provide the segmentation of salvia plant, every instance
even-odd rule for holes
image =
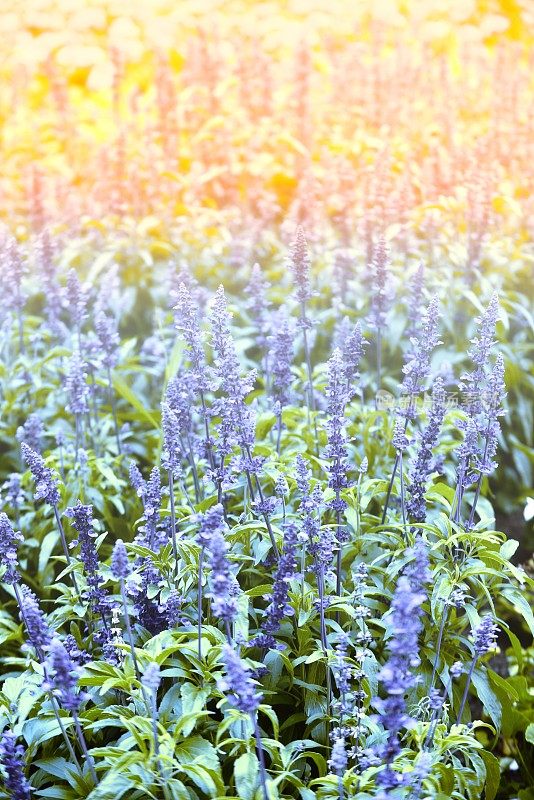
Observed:
[[[0,770],[2,796],[110,799],[124,796],[185,799],[223,796],[267,800],[284,797],[493,800],[502,786],[527,785],[533,712],[528,693],[531,576],[510,560],[517,544],[497,529],[491,500],[499,452],[506,447],[507,373],[503,302],[494,292],[465,323],[463,350],[456,351],[456,334],[446,324],[451,301],[442,293],[428,298],[421,265],[412,270],[409,308],[390,293],[396,253],[379,236],[365,284],[369,295],[360,312],[349,304],[354,286],[348,278],[332,317],[316,270],[303,227],[298,227],[291,245],[283,295],[258,265],[246,273],[246,299],[208,283],[203,290],[181,271],[171,303],[154,292],[163,350],[138,349],[122,331],[130,323],[124,311],[106,306],[100,286],[68,273],[64,308],[43,307],[42,335],[57,343],[49,355],[35,344],[33,376],[27,376],[32,321],[22,314],[22,348],[10,348],[14,374],[2,377],[3,437],[9,454],[1,477],[0,556],[2,663]],[[30,388],[23,414],[15,413],[8,400],[22,378]],[[406,331],[399,345],[388,334],[396,318]],[[46,282],[62,281],[50,262]],[[17,343],[17,325],[8,334]]]

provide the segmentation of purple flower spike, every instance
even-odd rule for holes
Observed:
[[[77,690],[79,668],[74,664],[64,646],[58,638],[54,638],[49,647],[49,652],[46,662],[46,678],[43,686],[57,698],[61,706],[72,713],[77,713],[85,699],[85,695]]]
[[[226,695],[228,701],[242,713],[255,714],[263,698],[262,694],[256,690],[256,686],[250,675],[250,667],[242,660],[231,646],[225,645],[222,652],[223,659],[226,670],[226,677],[218,682],[219,689]]]
[[[18,560],[17,555],[18,543],[25,540],[20,532],[15,532],[7,516],[4,512],[0,512],[0,565],[6,568],[1,580],[6,583],[14,585],[21,579],[18,573]]]
[[[52,470],[46,466],[42,457],[23,442],[21,446],[22,455],[25,462],[28,466],[34,479],[36,485],[35,500],[43,499],[49,504],[53,506],[57,506],[60,500],[60,495],[57,481],[54,477]]]
[[[24,758],[24,747],[17,743],[16,737],[11,730],[7,729],[2,735],[0,742],[0,764],[2,765],[5,775],[5,787],[9,794],[10,800],[30,800],[30,786],[23,772]]]
[[[118,580],[127,578],[130,572],[130,567],[128,559],[128,555],[123,541],[118,538],[113,549],[111,560],[111,571],[114,577]]]

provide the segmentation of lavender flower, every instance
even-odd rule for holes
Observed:
[[[44,435],[44,428],[43,423],[38,414],[32,413],[28,417],[22,426],[17,429],[16,436],[17,440],[22,443],[23,442],[36,452],[40,452],[42,444],[42,439]]]
[[[479,658],[483,656],[496,646],[499,629],[491,615],[487,615],[482,618],[480,622],[472,632],[474,654],[470,666],[467,676],[464,690],[457,717],[456,724],[460,723],[466,703],[470,685],[476,664]]]
[[[406,552],[412,559],[406,567],[403,574],[409,579],[411,587],[415,591],[422,591],[425,584],[431,580],[431,573],[429,567],[429,561],[428,548],[421,535],[415,538],[414,546]]]
[[[278,562],[274,578],[272,593],[265,598],[269,601],[265,613],[265,620],[262,625],[262,632],[254,641],[255,645],[264,648],[276,648],[276,642],[273,634],[277,632],[284,617],[292,616],[294,612],[289,602],[289,583],[295,575],[297,565],[296,556],[296,549],[298,538],[296,525],[291,523],[285,528],[283,550]]]
[[[210,317],[212,336],[212,343],[214,354],[214,365],[219,384],[226,395],[234,401],[243,399],[251,390],[255,382],[256,372],[252,371],[246,378],[241,378],[239,361],[230,328],[232,316],[228,309],[224,289],[221,284],[217,290],[211,310]]]
[[[294,354],[294,330],[283,306],[273,320],[273,331],[269,338],[269,364],[272,377],[272,390],[273,400],[280,410],[291,401],[291,385],[293,380],[292,365]]]
[[[198,306],[196,307],[190,292],[184,282],[178,286],[177,302],[174,308],[175,312],[175,327],[182,333],[187,345],[191,362],[191,372],[194,390],[202,396],[209,387],[209,379],[205,361],[205,356],[202,341],[202,336],[200,327]]]
[[[161,491],[161,480],[158,467],[153,467],[150,474],[148,481],[144,479],[135,463],[131,462],[129,468],[129,475],[130,481],[138,496],[142,499],[144,512],[143,518],[147,524],[140,527],[136,539],[137,543],[141,544],[153,550],[156,545],[156,530],[159,517],[162,496]]]
[[[0,252],[0,271],[2,277],[4,292],[3,300],[4,308],[8,311],[13,310],[17,316],[18,326],[19,350],[20,354],[24,352],[24,337],[23,318],[22,311],[26,301],[26,298],[22,290],[22,281],[24,269],[22,259],[17,242],[14,237],[8,236],[5,245],[4,250]]]
[[[416,522],[424,522],[426,518],[426,506],[424,497],[428,480],[433,470],[433,448],[437,445],[442,424],[446,409],[446,395],[442,379],[438,377],[434,383],[432,394],[432,403],[426,428],[419,436],[419,442],[417,452],[410,469],[410,483],[407,491],[410,496],[406,506],[409,516]]]
[[[347,635],[343,632],[336,647],[335,654],[335,659],[332,665],[332,670],[339,693],[339,699],[334,702],[332,706],[339,714],[341,728],[344,716],[352,716],[352,712],[354,707],[354,698],[351,691],[350,682],[352,675],[352,670],[347,659],[349,640]]]
[[[269,316],[269,305],[266,294],[270,286],[268,282],[264,280],[261,268],[259,264],[255,263],[252,268],[250,281],[244,291],[249,297],[248,305],[257,330],[256,341],[259,348],[263,351],[266,345],[270,323]]]
[[[52,632],[40,607],[36,596],[27,586],[21,585],[21,616],[27,629],[28,637],[30,644],[34,647],[38,654],[42,654],[43,649],[47,647],[52,640]]]
[[[72,542],[72,546],[80,545],[80,558],[84,566],[88,587],[87,598],[94,613],[99,614],[105,614],[108,608],[107,594],[101,585],[103,581],[100,571],[100,564],[94,540],[97,535],[93,527],[93,510],[91,505],[83,505],[79,499],[75,506],[67,508],[65,515],[72,519],[72,524],[78,535],[78,539]]]
[[[24,746],[17,744],[17,739],[11,730],[7,729],[3,733],[0,742],[0,763],[3,767],[5,782],[5,788],[8,792],[11,800],[30,800],[30,786],[24,774],[23,768],[24,762]]]
[[[346,501],[341,498],[341,491],[348,486],[347,472],[348,466],[347,438],[345,431],[345,407],[348,397],[345,381],[344,365],[340,350],[336,349],[328,362],[328,383],[325,391],[327,399],[327,431],[328,443],[325,453],[330,462],[328,467],[329,477],[328,486],[333,489],[335,494],[334,499],[327,504],[334,512],[336,516],[336,536],[338,547],[336,575],[336,594],[341,595],[341,578],[342,544],[348,540],[348,535],[341,522],[341,516],[347,505]]]
[[[257,711],[263,698],[261,693],[257,691],[254,683],[250,676],[250,668],[242,660],[230,645],[224,645],[222,654],[226,670],[226,677],[218,682],[219,689],[225,694],[228,701],[241,712],[249,714],[252,720],[256,742],[256,747],[259,761],[262,786],[264,800],[269,800],[269,795],[267,787],[267,777],[264,754],[257,719]]]
[[[453,506],[452,519],[458,524],[460,523],[461,515],[462,500],[465,492],[472,484],[476,479],[476,474],[472,468],[472,463],[479,453],[479,439],[477,426],[475,421],[472,417],[468,416],[464,423],[460,426],[464,431],[464,439],[457,448],[458,464],[456,475],[456,486],[455,501]]]
[[[449,670],[449,673],[452,678],[457,678],[462,674],[463,670],[463,666],[462,662],[457,661],[452,664]]]
[[[375,247],[372,263],[370,266],[372,274],[372,284],[373,290],[370,317],[370,321],[372,325],[376,330],[381,331],[385,327],[387,314],[389,307],[388,278],[389,278],[387,269],[389,258],[385,240],[382,236]]]
[[[255,441],[255,415],[251,407],[244,402],[246,395],[252,390],[256,377],[256,371],[251,371],[246,377],[241,377],[239,361],[230,328],[231,315],[228,311],[224,290],[221,285],[217,291],[210,315],[214,356],[214,367],[217,380],[214,387],[220,387],[224,393],[225,397],[215,402],[214,409],[221,419],[217,449],[221,462],[220,474],[216,480],[219,486],[219,503],[221,499],[221,487],[225,476],[224,467],[224,458],[232,452],[234,444],[238,444],[242,452],[242,457],[236,466],[240,466],[245,470],[250,489],[252,485],[250,476],[259,469],[260,463],[252,457],[251,451]]]
[[[377,748],[377,754],[387,767],[377,775],[377,784],[385,789],[394,788],[402,782],[402,777],[392,769],[392,763],[400,751],[399,732],[411,722],[406,710],[405,695],[416,683],[416,679],[411,670],[420,664],[418,653],[418,639],[421,628],[421,606],[426,596],[424,592],[413,588],[408,577],[402,575],[398,580],[391,606],[393,635],[389,647],[390,656],[380,671],[379,676],[387,696],[385,700],[376,700],[375,704],[381,713],[381,720],[388,737],[385,743]]]
[[[155,662],[150,662],[143,673],[141,680],[142,684],[151,692],[155,694],[158,690],[161,682],[160,666]]]
[[[492,617],[488,615],[484,617],[476,628],[473,633],[474,643],[474,649],[477,656],[481,656],[485,654],[495,647],[499,630]]]
[[[180,435],[180,425],[178,417],[167,402],[163,402],[161,406],[162,412],[162,422],[163,442],[162,463],[165,469],[175,472],[179,471],[182,455]]]
[[[429,373],[431,356],[434,349],[441,343],[438,332],[439,318],[439,299],[434,296],[422,318],[419,334],[411,339],[412,348],[403,367],[404,376],[400,392],[408,398],[408,405],[406,411],[400,412],[408,419],[414,419],[414,412],[413,405],[415,398],[424,388],[424,382]]]
[[[342,786],[342,782],[341,780],[347,768],[348,762],[348,758],[346,748],[345,738],[343,734],[336,732],[330,758],[328,764],[330,768],[340,779],[340,786]],[[340,790],[340,797],[343,796]]]
[[[409,444],[409,440],[405,433],[405,428],[404,424],[401,419],[397,419],[395,423],[392,439],[393,446],[397,453],[401,453],[407,449]]]
[[[112,552],[111,563],[111,571],[114,577],[118,580],[123,580],[127,578],[130,573],[130,568],[127,551],[123,541],[119,538],[115,544]]]
[[[472,346],[468,354],[471,359],[477,368],[471,377],[470,382],[475,388],[485,376],[485,370],[487,366],[491,349],[495,343],[494,339],[496,324],[499,318],[499,299],[498,294],[494,292],[486,309],[482,316],[475,320],[478,324],[477,334],[471,341]]]
[[[52,693],[58,700],[61,706],[73,714],[78,712],[85,698],[84,694],[77,691],[79,673],[78,669],[71,659],[62,643],[58,638],[54,637],[49,646],[49,651],[46,663],[46,676],[44,688]]]
[[[156,466],[152,468],[149,479],[146,483],[146,490],[144,496],[144,516],[151,533],[151,538],[156,527],[161,505],[161,480],[159,470]]]
[[[295,238],[291,245],[290,264],[293,273],[296,289],[296,297],[300,305],[299,327],[302,331],[304,352],[307,372],[306,394],[308,413],[308,422],[311,422],[311,415],[315,410],[315,396],[313,386],[313,376],[308,331],[312,326],[306,312],[306,303],[312,296],[310,281],[310,260],[306,240],[302,229],[299,225],[296,232]],[[314,418],[313,422],[316,442],[317,440],[317,431],[316,422]]]
[[[18,559],[17,555],[18,543],[24,541],[22,534],[14,531],[7,516],[4,512],[0,512],[0,565],[6,568],[2,578],[3,582],[13,585],[19,582],[20,578],[18,571]]]
[[[183,614],[182,608],[184,603],[184,597],[174,588],[169,594],[164,606],[160,609],[164,612],[168,627],[172,629],[173,628],[187,623],[188,622],[187,618]]]
[[[203,571],[204,555],[205,549],[209,548],[214,535],[219,535],[223,537],[223,532],[225,528],[224,515],[224,509],[222,504],[216,504],[207,510],[205,513],[198,516],[197,520],[200,524],[196,539],[197,543],[200,548],[198,564],[197,587],[197,608],[198,656],[200,661],[202,658],[202,625]]]
[[[77,666],[81,666],[90,661],[91,657],[87,651],[80,648],[75,638],[72,634],[68,634],[63,641],[63,644],[70,658]]]
[[[22,441],[21,446],[22,455],[32,474],[36,485],[35,500],[43,499],[52,506],[56,507],[60,500],[60,495],[57,481],[51,469],[46,466],[42,457],[25,443]]]
[[[100,310],[95,317],[95,329],[97,336],[97,343],[100,357],[104,366],[108,369],[113,368],[117,362],[118,358],[118,351],[120,340],[116,319]]]
[[[176,417],[178,430],[180,434],[188,438],[193,432],[192,408],[194,403],[194,392],[192,386],[192,378],[191,373],[186,372],[175,376],[169,380],[166,391],[166,403]]]
[[[214,534],[224,531],[226,526],[224,520],[224,507],[220,504],[215,504],[209,508],[203,513],[198,515],[197,520],[200,524],[199,530],[196,537],[196,540],[200,547],[209,548]]]
[[[502,354],[498,354],[495,363],[487,381],[487,391],[483,409],[485,418],[481,425],[484,442],[484,446],[481,458],[478,452],[473,453],[472,466],[478,473],[475,495],[471,509],[468,525],[469,529],[473,527],[475,511],[481,488],[482,479],[484,475],[489,475],[498,466],[494,459],[497,451],[500,429],[499,417],[505,413],[502,404],[506,396],[504,380],[504,360]]]
[[[344,379],[344,367],[341,353],[337,348],[328,362],[328,382],[325,392],[327,400],[327,411],[328,415],[327,424],[328,443],[325,453],[326,458],[330,460],[329,470],[330,478],[328,484],[335,492],[335,499],[328,504],[336,512],[343,512],[346,507],[346,502],[340,498],[340,492],[348,486],[347,475],[347,443],[344,418],[347,395]]]
[[[353,383],[359,379],[358,367],[367,343],[362,334],[360,323],[356,323],[353,329],[342,340],[339,345],[342,355],[347,391],[350,397],[354,392]]]
[[[244,662],[230,645],[224,644],[222,654],[226,672],[226,678],[218,680],[218,688],[223,692],[230,703],[241,712],[254,715],[263,699],[262,694],[256,690],[256,686],[250,675],[250,667]]]
[[[139,497],[143,498],[146,491],[146,483],[142,476],[140,471],[135,463],[136,462],[131,461],[129,467],[129,476],[130,482]]]
[[[298,226],[295,233],[295,238],[291,244],[289,261],[291,270],[292,270],[296,288],[296,296],[299,303],[304,304],[309,300],[312,295],[310,283],[310,273],[311,265],[307,243],[302,227]],[[301,324],[305,324],[305,319],[303,319]]]
[[[224,621],[227,626],[234,620],[237,614],[237,599],[235,591],[235,584],[227,554],[229,549],[221,530],[215,530],[212,535],[209,550],[209,563],[211,571],[209,596],[211,600],[211,609],[213,614]]]
[[[308,537],[309,543],[313,547],[320,530],[318,515],[322,499],[322,495],[320,496],[320,489],[318,492],[312,491],[310,483],[311,473],[308,468],[308,462],[298,453],[294,463],[294,475],[297,487],[301,497],[300,514],[303,520],[303,527],[304,531]]]
[[[85,370],[85,365],[80,355],[80,351],[75,351],[70,359],[66,381],[66,385],[68,396],[68,403],[67,407],[70,412],[76,416],[83,415],[88,412],[88,404],[89,388],[87,384],[87,374]]]
[[[425,283],[424,276],[425,271],[423,262],[420,262],[418,267],[409,280],[408,291],[407,310],[409,323],[407,330],[407,335],[410,340],[417,335],[421,320],[422,303]]]
[[[6,492],[5,498],[7,502],[15,512],[17,512],[24,499],[24,494],[21,487],[21,476],[17,473],[12,473],[4,483],[2,487]]]
[[[49,230],[45,227],[39,237],[36,248],[37,264],[38,268],[37,273],[42,276],[45,301],[45,311],[51,331],[59,339],[64,333],[63,325],[60,321],[62,309],[61,292],[57,277],[57,271],[54,261],[54,249],[50,235]]]
[[[86,317],[87,299],[86,291],[80,281],[75,270],[71,269],[68,273],[67,278],[66,294],[69,312],[74,326],[78,336],[78,343],[80,346],[80,334],[81,328]]]
[[[55,637],[50,644],[45,667],[45,679],[42,686],[54,696],[63,708],[70,712],[73,718],[77,737],[95,785],[98,781],[93,759],[88,751],[84,735],[78,715],[81,706],[88,696],[86,693],[78,690],[78,681],[80,669],[72,660],[67,651],[59,639]]]

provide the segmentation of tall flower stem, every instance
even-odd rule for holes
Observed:
[[[401,451],[399,461],[400,482],[401,502],[401,510],[403,526],[403,534],[406,544],[408,539],[407,528],[406,510],[405,493],[404,479],[403,460],[403,456]]]
[[[255,712],[250,715],[253,727],[256,743],[256,747],[260,769],[260,777],[262,785],[262,789],[264,800],[269,800],[269,795],[267,785],[267,775],[264,752],[256,714]]]
[[[178,573],[178,554],[177,543],[176,520],[175,508],[174,487],[174,481],[172,469],[170,469],[168,473],[169,487],[169,496],[171,516],[171,537],[173,556],[174,560],[175,574],[177,577]]]
[[[466,683],[460,706],[455,724],[459,725],[462,717],[465,706],[472,677],[476,664],[478,656],[477,657],[476,653],[472,660],[466,679]]]
[[[399,463],[399,453],[397,453],[395,459],[393,467],[392,473],[388,487],[387,493],[381,520],[381,524],[384,525],[386,518],[390,500],[395,478]]]
[[[207,409],[205,401],[204,392],[201,390],[199,393],[200,395],[202,411],[202,415],[204,423],[205,433],[205,442],[208,459],[211,469],[215,469],[215,464],[211,442],[209,430],[209,426]]]
[[[89,754],[85,738],[79,718],[76,712],[73,712],[73,718],[77,735],[80,745],[82,751],[92,777],[95,784],[98,784],[98,778],[96,773],[94,761],[91,755]]]
[[[198,579],[197,590],[197,606],[198,618],[197,622],[198,642],[198,654],[199,660],[202,660],[202,621],[203,617],[202,612],[203,587],[202,586],[203,569],[204,551],[204,547],[201,547],[199,554]]]
[[[280,409],[280,413],[277,416],[277,428],[276,451],[279,456],[280,454],[281,439],[282,425],[282,413]]]
[[[127,599],[124,578],[120,577],[120,588],[123,607],[123,611],[127,634],[128,640],[130,647],[134,669],[137,678],[140,682],[141,676],[135,652],[135,648],[132,630],[129,616]]]
[[[397,451],[387,492],[381,521],[381,525],[385,524],[390,499],[397,471],[401,462],[401,453]],[[404,432],[405,434],[408,426],[408,421],[413,411],[414,403],[414,398],[411,397],[406,413],[406,416],[404,424]]]
[[[319,569],[317,575],[317,583],[320,608],[320,635],[321,645],[325,654],[327,649],[326,627],[325,623],[324,602],[325,599],[324,594],[324,570]]]
[[[201,499],[201,495],[199,479],[192,446],[189,434],[187,432],[188,458],[191,468],[194,486],[195,494],[195,498],[197,505]]]
[[[318,447],[318,441],[317,422],[315,412],[316,411],[312,372],[311,357],[307,334],[307,329],[306,306],[304,300],[301,303],[301,314],[302,326],[303,342],[307,374],[307,400],[309,415],[313,418],[315,449]]]
[[[440,624],[436,646],[436,655],[431,676],[430,689],[434,688],[435,679],[439,662],[440,656],[441,647],[446,621],[448,614],[448,605],[444,604],[443,610],[441,619]]]
[[[22,311],[19,307],[17,312],[18,322],[19,347],[20,354],[25,354],[24,335],[23,322]]]
[[[59,706],[55,698],[51,696],[51,701],[53,712],[68,750],[69,754],[73,761],[76,767],[81,773],[82,769],[71,743],[59,713]]]
[[[108,366],[107,370],[108,386],[108,395],[112,413],[118,456],[122,453],[116,407],[115,396],[113,390],[113,386],[110,367]]]
[[[54,696],[50,694],[50,699],[53,711],[55,717],[64,740],[70,756],[78,770],[81,772],[81,767],[64,726],[59,711],[59,704]],[[19,585],[16,581],[13,586],[21,617],[28,634],[30,633],[30,628],[28,624],[24,610],[24,606],[20,591]],[[44,654],[41,649],[35,647],[39,661],[42,664],[45,678],[47,680],[47,672],[45,663]]]
[[[63,551],[67,562],[67,566],[71,566],[71,560],[66,539],[64,530],[61,521],[57,505],[54,503],[53,508],[55,517],[61,541]],[[70,573],[74,589],[79,598],[80,593],[74,572]]]
[[[467,528],[471,529],[473,525],[476,508],[480,494],[483,476],[481,471],[477,479],[475,490],[475,494],[472,505]],[[486,463],[489,444],[489,438],[491,419],[489,419],[487,428],[485,434],[485,440],[482,460],[482,464]]]
[[[342,543],[340,539],[341,527],[341,511],[336,511],[336,522],[338,545],[338,549],[336,559],[336,595],[341,597],[342,583]],[[339,499],[339,492],[336,492],[338,501]],[[339,618],[339,612],[335,617]]]
[[[377,373],[377,392],[380,391],[381,385],[381,375],[382,353],[382,342],[381,329],[379,326],[377,330],[376,343],[376,351]]]

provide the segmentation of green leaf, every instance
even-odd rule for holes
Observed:
[[[534,744],[534,723],[530,723],[526,729],[525,733],[525,737],[526,741],[532,744]]]
[[[501,545],[500,550],[500,554],[503,558],[507,560],[511,559],[514,554],[519,546],[519,542],[514,539],[509,539]]]
[[[176,759],[182,764],[189,766],[197,761],[209,769],[215,771],[219,771],[220,767],[216,750],[211,743],[199,736],[195,736],[187,739],[187,741],[181,743],[176,746],[174,754]]]
[[[525,597],[520,590],[512,586],[504,586],[501,590],[503,595],[508,601],[512,603],[521,614],[529,627],[532,634],[534,637],[534,614],[532,609]]]
[[[500,784],[500,769],[499,760],[491,753],[481,749],[480,754],[484,762],[486,769],[485,794],[485,800],[494,800]]]
[[[210,693],[209,689],[200,688],[190,683],[184,683],[181,687],[180,693],[182,700],[182,716],[191,715],[191,719],[182,727],[182,733],[184,737],[188,737],[195,726],[197,718],[197,714],[201,715],[205,708],[206,703]]]
[[[122,378],[117,375],[113,375],[113,386],[120,396],[133,406],[140,415],[154,428],[158,428],[158,422],[151,412],[147,410],[142,402]]]
[[[492,720],[496,728],[500,730],[502,715],[502,708],[501,704],[490,685],[487,672],[480,669],[475,669],[472,678],[472,682],[475,687],[479,699],[482,703],[485,710]]]
[[[87,796],[87,800],[120,800],[128,790],[132,789],[136,786],[129,778],[117,770],[110,770],[100,782],[98,786]]]
[[[254,753],[247,752],[241,755],[234,763],[234,779],[237,792],[239,796],[243,800],[252,800],[256,787],[259,770],[259,763],[257,757]]]

